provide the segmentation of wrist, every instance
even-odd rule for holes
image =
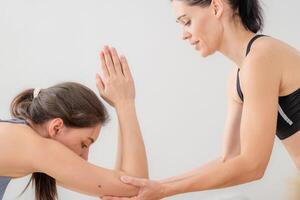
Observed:
[[[115,104],[115,106],[114,106],[117,111],[124,110],[125,108],[125,110],[129,108],[130,109],[135,107],[135,101],[133,100],[122,100],[124,101],[120,101]]]
[[[180,184],[175,181],[175,182],[173,181],[163,180],[159,182],[162,184],[162,191],[161,195],[163,199],[164,198],[179,194],[183,193],[187,192],[186,191],[183,185]]]
[[[160,196],[161,199],[164,198],[171,196],[172,196],[172,191],[171,193],[172,189],[171,186],[168,182],[162,181],[158,181],[160,182],[162,187],[160,192],[161,196],[160,194],[161,198]]]

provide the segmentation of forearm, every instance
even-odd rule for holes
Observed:
[[[120,127],[120,132],[122,136],[122,145],[121,143],[122,148],[121,152],[122,158],[122,162],[121,169],[129,175],[139,177],[148,178],[148,168],[147,161],[146,152],[138,121],[134,102],[126,102],[126,103],[116,106],[117,113]]]
[[[123,154],[122,156],[123,150],[122,151],[123,147],[123,140],[121,131],[120,126],[119,124],[118,131],[118,137],[117,156],[115,165],[115,169],[117,170],[121,170],[122,166],[122,162]]]
[[[160,181],[162,183],[169,183],[174,182],[185,179],[189,177],[191,177],[198,173],[200,171],[206,170],[206,168],[208,168],[220,161],[220,159],[216,159],[218,160],[214,160],[207,163],[201,166],[184,173],[180,175],[167,178]]]
[[[75,191],[93,196],[102,196],[106,195],[121,196],[132,196],[138,194],[138,188],[121,182],[120,177],[127,174],[122,171],[106,169],[89,163],[69,149],[57,141],[42,138],[41,140],[32,144],[36,146],[29,151],[34,159],[31,161],[32,165],[32,171],[45,173],[53,178],[62,186]]]
[[[165,197],[183,193],[208,190],[228,187],[252,181],[259,179],[262,175],[262,171],[258,167],[254,167],[254,165],[246,160],[243,156],[238,156],[232,159],[225,162],[218,160],[213,161],[208,165],[201,168],[192,175],[185,178],[179,179],[176,181],[172,180],[168,182],[162,181],[165,189]]]

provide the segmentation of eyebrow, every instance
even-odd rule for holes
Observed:
[[[91,141],[91,145],[92,144],[94,143],[94,139],[90,137],[87,138]]]
[[[176,22],[179,22],[181,18],[186,16],[186,14],[184,14],[180,16],[176,19]]]

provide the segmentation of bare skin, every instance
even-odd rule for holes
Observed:
[[[182,27],[183,33],[181,38],[192,44],[202,57],[206,57],[218,51],[232,61],[235,65],[228,77],[227,97],[228,105],[227,118],[225,123],[224,134],[223,151],[220,156],[201,166],[183,174],[158,181],[128,177],[121,177],[123,182],[140,187],[139,194],[131,199],[140,200],[154,200],[183,193],[223,188],[258,180],[263,177],[271,155],[275,137],[278,111],[278,97],[287,95],[300,88],[300,53],[290,46],[272,37],[263,37],[256,40],[247,57],[245,56],[247,44],[255,34],[244,28],[239,18],[233,17],[233,11],[225,0],[213,0],[209,7],[190,6],[181,1],[174,0],[172,3],[177,21]],[[282,141],[296,165],[300,169],[299,147],[300,143],[300,136],[299,131],[292,136]],[[241,101],[236,89],[236,76],[238,67],[240,70],[240,82],[244,97],[244,102]],[[103,199],[129,199],[124,197],[106,197]]]
[[[148,178],[148,170],[146,153],[135,109],[135,91],[134,84],[126,58],[119,56],[114,48],[105,47],[100,55],[102,66],[103,76],[97,75],[96,80],[100,95],[112,106],[115,108],[119,122],[121,140],[118,147],[117,165],[115,169],[106,169],[87,162],[89,149],[93,142],[97,140],[101,128],[101,124],[96,125],[95,127],[78,129],[66,127],[60,118],[55,118],[41,125],[30,124],[33,126],[5,123],[0,123],[0,176],[7,176],[15,178],[24,176],[36,172],[43,172],[56,179],[58,184],[70,189],[93,196],[101,197],[105,195],[119,195],[132,196],[137,195],[138,188],[134,186],[130,186],[125,184],[120,181],[120,176],[124,174],[141,177]]]

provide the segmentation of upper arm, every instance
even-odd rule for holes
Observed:
[[[266,54],[262,54],[258,57],[250,59],[243,67],[241,75],[241,86],[244,96],[240,130],[241,134],[241,154],[254,169],[259,169],[263,173],[270,158],[275,137],[278,108],[279,84],[280,86],[281,73],[280,68]]]
[[[89,163],[58,142],[47,139],[42,139],[35,143],[35,148],[33,152],[34,166],[35,171],[42,172],[47,174],[57,180],[57,182],[67,188],[83,193],[94,196],[132,196],[137,194],[138,189],[132,186],[124,184],[119,179],[122,174],[122,172],[102,168]]]
[[[224,130],[223,147],[223,153],[222,157],[223,161],[225,161],[239,155],[240,151],[240,126],[242,110],[242,103],[237,99],[236,84],[236,77],[237,69],[235,68],[230,72],[227,84],[227,100],[228,104],[227,109],[227,113]]]

